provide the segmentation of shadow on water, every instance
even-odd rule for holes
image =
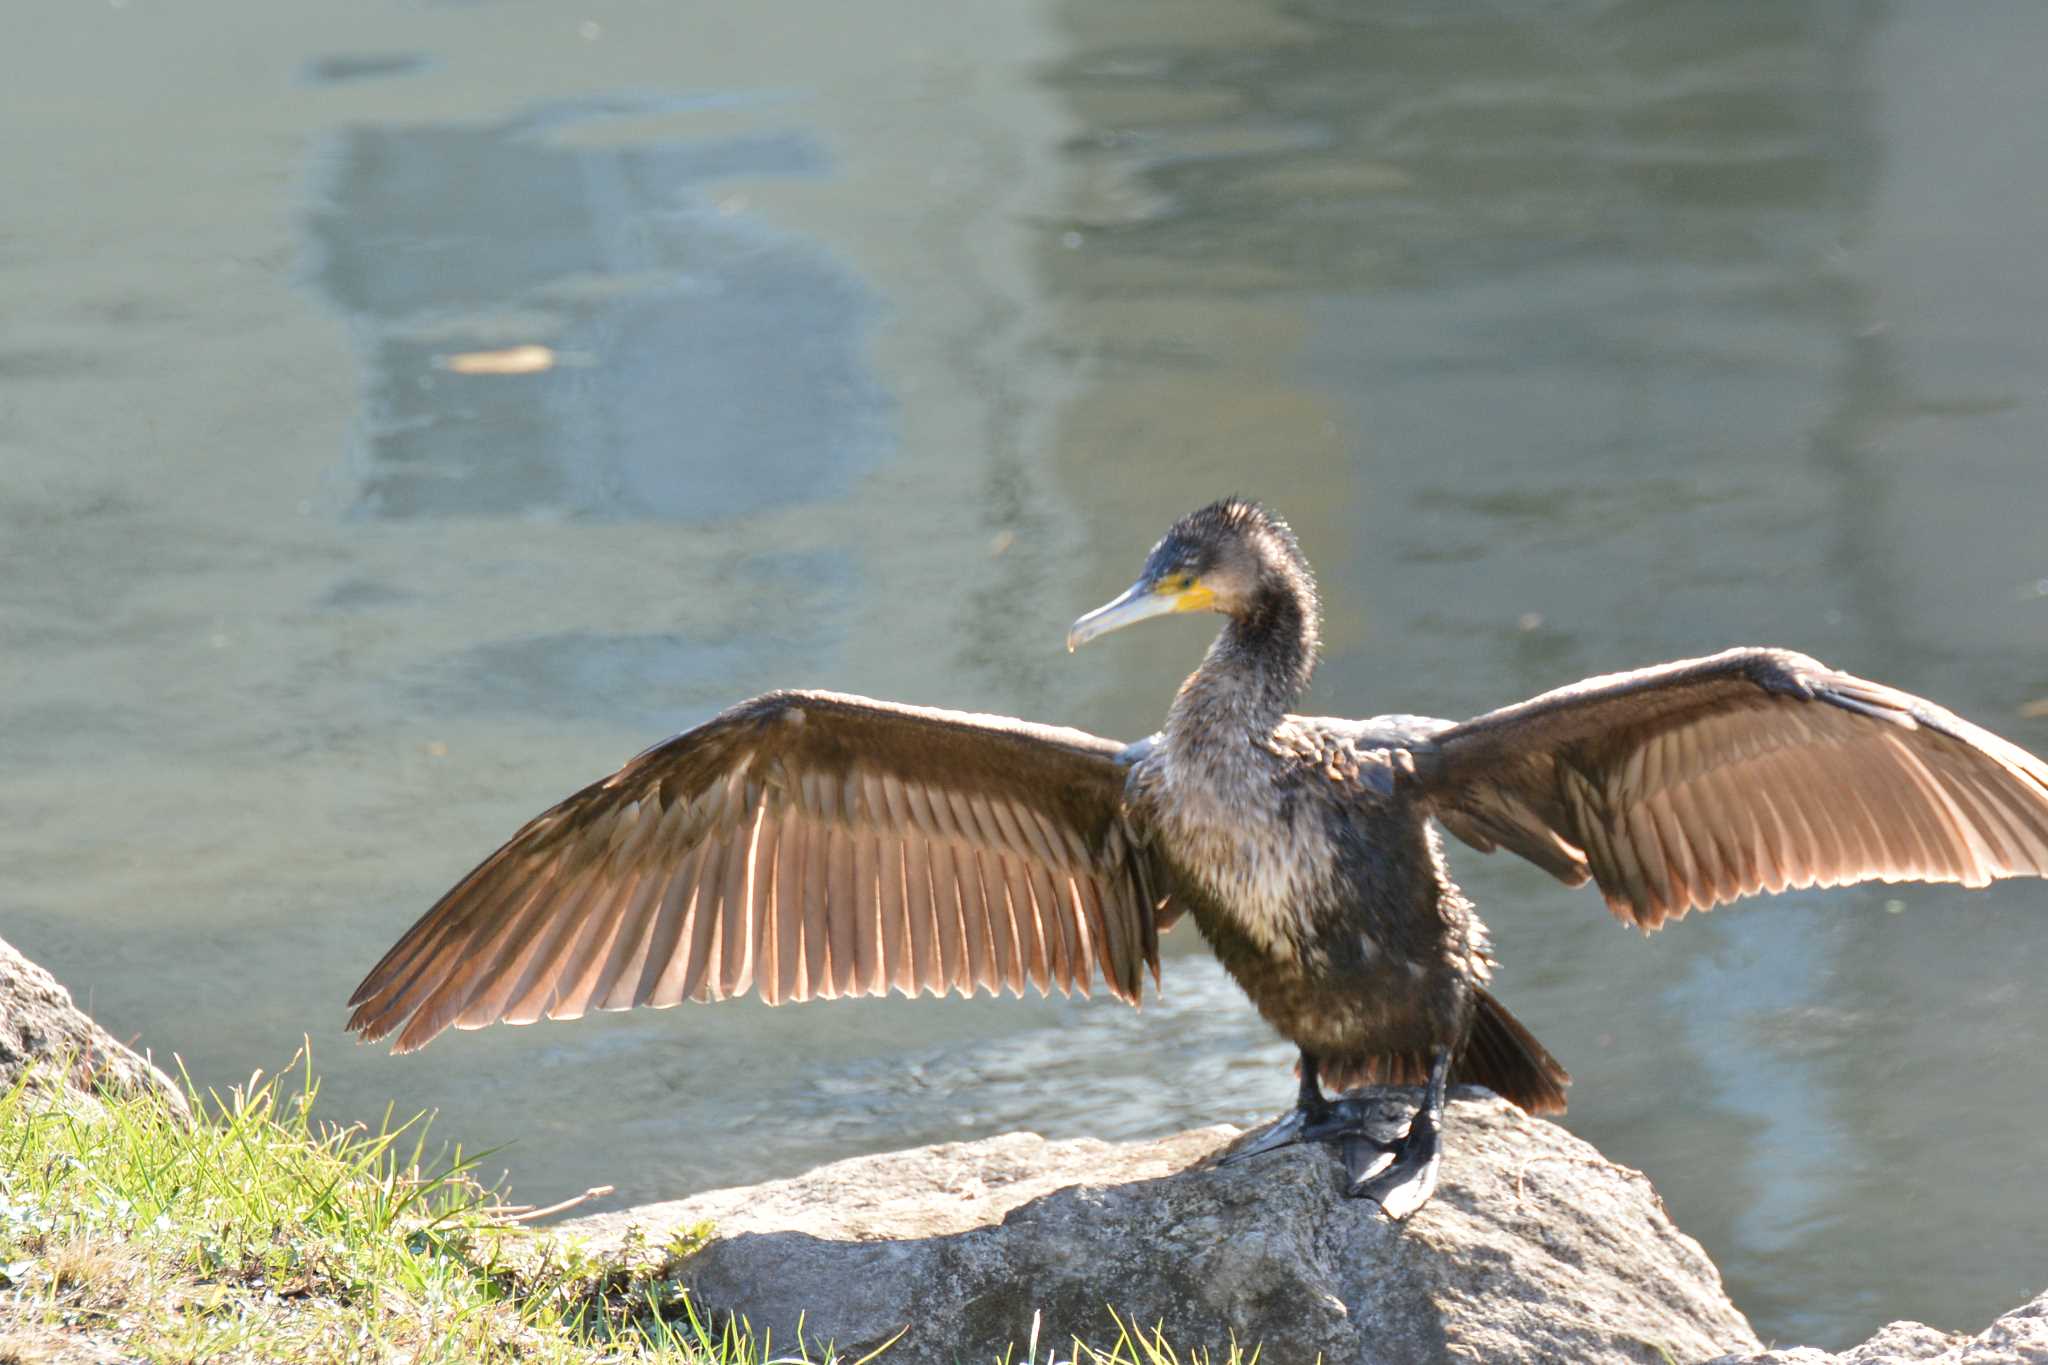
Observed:
[[[333,53],[306,62],[299,74],[309,86],[389,79],[417,74],[432,69],[433,59],[422,53]]]
[[[779,502],[839,496],[889,448],[889,401],[860,357],[878,310],[867,288],[812,244],[782,239],[745,214],[719,187],[735,180],[819,175],[825,155],[805,132],[764,133],[701,143],[582,145],[569,140],[615,120],[663,112],[663,104],[619,101],[609,105],[553,107],[489,126],[361,127],[336,136],[324,153],[308,224],[314,286],[356,323],[365,374],[354,511],[377,518],[528,516],[708,520],[744,515]],[[535,359],[511,373],[463,372],[460,356],[500,354],[524,346]]]

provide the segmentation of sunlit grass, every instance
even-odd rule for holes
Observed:
[[[1075,1339],[1067,1344],[1067,1355],[1048,1349],[1042,1357],[1038,1353],[1038,1320],[1034,1318],[1032,1336],[1024,1345],[1025,1354],[1018,1357],[1014,1351],[1002,1358],[1002,1365],[1258,1365],[1260,1353],[1256,1348],[1246,1353],[1234,1340],[1219,1352],[1201,1348],[1179,1350],[1168,1341],[1163,1324],[1156,1324],[1149,1332],[1124,1315],[1110,1311],[1119,1331],[1118,1339],[1106,1347],[1094,1347]]]
[[[710,1234],[698,1227],[657,1248],[635,1240],[599,1256],[571,1238],[525,1227],[476,1173],[490,1154],[429,1146],[425,1117],[343,1128],[314,1118],[319,1084],[303,1051],[281,1077],[257,1075],[224,1095],[187,1088],[193,1117],[189,1122],[147,1097],[74,1104],[23,1084],[0,1097],[0,1363],[84,1360],[364,1362],[688,1362],[692,1365],[859,1365],[822,1342],[783,1343],[757,1337],[743,1317],[703,1313],[681,1288],[676,1271]],[[1001,1358],[1010,1365],[1255,1365],[1256,1351],[1175,1351],[1162,1332],[1118,1318],[1119,1339],[1101,1348],[1074,1341],[1042,1350],[1035,1334]]]
[[[0,1357],[36,1358],[82,1340],[151,1360],[540,1361],[646,1360],[754,1365],[771,1358],[739,1322],[704,1321],[664,1274],[690,1247],[641,1248],[598,1259],[569,1241],[519,1227],[474,1172],[490,1154],[430,1148],[425,1119],[343,1128],[314,1119],[318,1083],[302,1053],[285,1083],[260,1074],[225,1095],[192,1093],[190,1124],[147,1100],[106,1099],[102,1106],[53,1104],[22,1085],[0,1099]]]

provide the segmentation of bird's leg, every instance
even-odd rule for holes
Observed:
[[[1322,1093],[1319,1081],[1319,1059],[1303,1051],[1300,1057],[1297,1109],[1311,1121],[1325,1117],[1330,1107],[1329,1103]]]
[[[1427,1202],[1436,1189],[1441,1148],[1440,1137],[1451,1051],[1442,1047],[1434,1053],[1423,1103],[1413,1116],[1407,1134],[1386,1153],[1361,1149],[1354,1164],[1354,1140],[1345,1141],[1346,1162],[1352,1178],[1346,1194],[1374,1199],[1390,1219],[1403,1220]]]
[[[1347,1154],[1355,1143],[1377,1149],[1380,1145],[1367,1133],[1364,1125],[1370,1114],[1353,1102],[1341,1099],[1332,1103],[1321,1092],[1318,1077],[1318,1058],[1303,1051],[1300,1064],[1300,1086],[1296,1108],[1250,1142],[1218,1160],[1217,1165],[1228,1164],[1300,1143],[1345,1141]],[[1367,1167],[1369,1160],[1361,1151],[1359,1163],[1346,1162],[1354,1182],[1371,1174]]]

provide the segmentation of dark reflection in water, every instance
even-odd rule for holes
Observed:
[[[1137,256],[1186,262],[1187,273],[1156,277],[1153,289],[1177,292],[1258,282],[1337,290],[1435,285],[1477,274],[1554,270],[1561,262],[1734,264],[1825,243],[1873,170],[1859,113],[1858,48],[1878,14],[1866,6],[1752,4],[1697,17],[1660,3],[1558,3],[1533,11],[1493,7],[1289,5],[1272,9],[1268,41],[1236,30],[1184,40],[1172,25],[1124,26],[1107,45],[1091,44],[1053,76],[1081,110],[1107,106],[1120,117],[1092,120],[1073,151],[1140,176],[1143,190],[1080,216],[1075,226],[1106,235],[1089,254],[1100,261]],[[1136,92],[1148,89],[1191,116],[1148,117]],[[1113,27],[1070,5],[1065,16],[1079,34]],[[1256,275],[1218,274],[1224,262]]]
[[[301,73],[302,79],[311,84],[334,84],[411,75],[430,69],[434,62],[427,55],[418,53],[338,53],[319,57],[307,63]]]
[[[810,136],[790,131],[698,144],[571,145],[562,136],[612,116],[660,112],[623,101],[617,108],[550,108],[500,125],[352,129],[329,147],[309,226],[316,286],[359,324],[366,385],[356,511],[380,518],[527,515],[705,520],[841,493],[886,450],[888,403],[859,358],[876,307],[861,283],[812,245],[782,238],[746,217],[743,198],[717,195],[724,180],[818,175],[824,158]],[[463,373],[451,357],[545,345],[523,373]]]

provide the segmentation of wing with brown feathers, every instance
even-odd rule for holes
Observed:
[[[371,1041],[397,1031],[396,1051],[419,1048],[446,1028],[577,1017],[587,1010],[714,1000],[756,991],[767,1003],[887,993],[1088,990],[1097,972],[1116,997],[1137,1004],[1145,968],[1158,975],[1155,864],[1122,819],[1122,745],[1078,731],[819,692],[778,692],[754,699],[652,749],[533,820],[443,897],[372,969],[352,996],[349,1026]]]
[[[1615,915],[1645,928],[1755,892],[1876,880],[1954,882],[1977,887],[2006,876],[2048,874],[2048,764],[1920,697],[1832,670],[1807,656],[1774,649],[1735,649],[1709,657],[1591,679],[1446,729],[1417,747],[1417,779],[1434,812],[1455,835],[1484,850],[1507,846],[1572,884],[1595,879]]]

